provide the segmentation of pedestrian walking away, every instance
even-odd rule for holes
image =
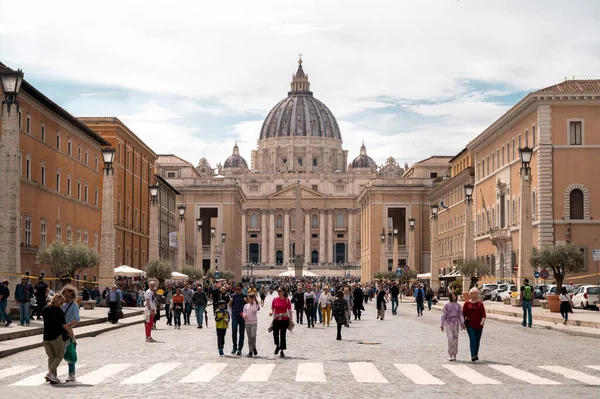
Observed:
[[[320,304],[319,305],[320,297],[323,292],[321,286],[321,284],[317,283],[315,287],[315,304],[313,312],[313,320],[317,321],[317,315],[318,317],[318,323],[321,324],[322,322],[322,310]]]
[[[306,328],[314,328],[314,319],[315,313],[314,315],[315,308],[316,296],[312,289],[311,285],[308,285],[305,293],[304,294],[304,309],[307,317],[307,321],[308,327]]]
[[[423,287],[422,289],[422,285],[418,285],[413,294],[413,296],[415,299],[417,307],[417,312],[418,316],[422,316],[423,315],[424,305],[425,293]]]
[[[109,321],[113,324],[117,323],[118,319],[118,310],[120,306],[122,299],[122,294],[117,290],[117,286],[113,285],[111,289],[106,296],[106,301],[109,308],[109,313],[108,317]]]
[[[344,290],[338,290],[337,294],[337,298],[333,301],[332,308],[332,313],[337,325],[337,333],[336,340],[342,340],[341,331],[343,326],[347,325],[348,309],[349,309],[348,304],[344,296]]]
[[[465,329],[463,313],[461,306],[457,302],[457,296],[453,291],[449,295],[449,302],[443,306],[441,321],[441,331],[446,332],[448,343],[448,347],[449,361],[456,361],[456,358],[458,350],[459,331]]]
[[[57,293],[52,298],[49,305],[43,309],[42,314],[44,326],[43,339],[43,344],[48,360],[48,372],[45,377],[46,381],[53,383],[61,383],[57,376],[57,369],[63,359],[65,352],[65,341],[67,341],[73,336],[73,332],[70,326],[65,319],[65,315],[61,308],[64,302],[64,298],[61,294]]]
[[[331,315],[331,307],[333,299],[328,286],[323,286],[323,292],[320,296],[319,301],[319,306],[321,310],[322,314],[322,322],[323,326],[329,327],[330,323]]]
[[[303,324],[304,308],[304,294],[302,286],[298,284],[296,292],[293,295],[291,301],[294,306],[294,308],[296,315],[296,323]]]
[[[381,286],[377,295],[376,299],[377,315],[377,319],[384,320],[385,314],[386,308],[387,310],[386,302],[387,304],[386,296],[386,292],[383,288],[382,286]]]
[[[9,316],[6,311],[8,302],[8,299],[10,295],[9,285],[9,281],[5,279],[0,285],[0,322],[4,322],[6,328],[13,322]]]
[[[242,293],[243,285],[240,283],[235,286],[235,292],[230,300],[232,327],[232,341],[233,347],[231,353],[239,355],[240,357],[243,349],[245,332],[245,320],[243,316],[244,307],[246,303],[246,295]]]
[[[425,300],[427,301],[428,311],[431,311],[433,298],[434,298],[434,293],[431,287],[428,287],[425,294]]]
[[[286,357],[284,351],[287,350],[286,334],[292,320],[292,314],[291,303],[287,295],[280,286],[277,290],[277,297],[272,300],[271,311],[269,315],[273,317],[272,324],[272,329],[274,337],[274,343],[276,347],[274,354],[278,354],[282,357]]]
[[[399,306],[398,300],[400,291],[398,286],[398,282],[394,282],[393,286],[390,289],[391,302],[392,310],[392,315],[396,315],[397,314],[398,304]]]
[[[257,301],[256,294],[253,292],[248,295],[248,303],[244,305],[243,312],[243,317],[245,321],[245,325],[246,333],[248,337],[248,343],[249,351],[248,356],[251,357],[255,356],[259,353],[256,348],[257,324],[257,313],[260,309],[260,306]]]
[[[79,306],[76,302],[77,294],[77,289],[69,284],[62,288],[61,293],[64,299],[64,302],[61,307],[64,313],[66,322],[72,330],[80,321]],[[68,362],[68,377],[66,381],[71,382],[76,382],[76,366],[75,362]],[[67,343],[72,342],[75,348],[78,347],[74,333]]]
[[[175,294],[172,298],[171,307],[174,317],[175,329],[180,329],[181,325],[181,316],[184,310],[184,306],[185,298],[181,293],[181,289],[177,288]]]
[[[346,327],[348,327],[351,322],[350,320],[351,310],[353,307],[353,297],[351,292],[350,291],[349,287],[345,287],[343,290],[343,296],[347,304],[345,323]],[[337,290],[339,291],[337,292],[342,291],[342,290]]]
[[[192,299],[194,292],[193,290],[189,288],[188,282],[184,283],[184,288],[182,292],[182,296],[183,295],[185,300],[184,303],[184,325],[190,325],[190,320],[192,309]]]
[[[172,324],[173,318],[173,314],[171,305],[172,299],[175,293],[175,289],[173,289],[172,283],[168,283],[166,289],[164,293],[165,301],[165,315],[167,320],[166,325],[171,326]],[[143,290],[141,295],[142,299],[141,303],[143,304]]]
[[[197,328],[202,330],[203,326],[203,318],[208,299],[201,285],[198,285],[197,290],[193,295],[192,299],[195,309],[195,313],[197,321]]]
[[[37,301],[36,312],[37,320],[41,320],[41,314],[43,309],[47,303],[47,299],[46,301],[47,295],[48,285],[44,281],[44,277],[40,275],[38,283],[34,286],[35,293],[36,303]]]
[[[475,362],[479,360],[478,356],[481,338],[486,318],[485,308],[482,302],[479,301],[479,294],[477,288],[473,287],[469,292],[470,300],[463,305],[463,311],[464,323],[466,327],[470,342],[471,361]]]
[[[566,325],[568,321],[568,314],[573,312],[572,309],[570,296],[568,294],[566,287],[562,287],[561,289],[561,293],[559,297],[560,303],[560,312],[563,319],[563,325]]]
[[[521,303],[523,311],[523,319],[522,323],[521,323],[523,327],[527,326],[531,328],[532,326],[532,311],[533,295],[534,291],[533,287],[529,284],[529,280],[525,278],[524,283],[521,287],[520,291]]]
[[[155,295],[156,285],[155,281],[150,281],[148,290],[144,293],[145,303],[145,307],[143,316],[145,324],[146,342],[156,342],[152,337],[152,328],[154,320],[155,310],[156,312]]]
[[[356,285],[353,292],[354,300],[353,304],[354,320],[361,320],[361,314],[363,310],[364,312],[364,307],[363,303],[366,297],[363,292],[363,290],[360,286]]]
[[[225,300],[218,300],[218,306],[215,312],[215,323],[217,335],[217,339],[218,351],[220,356],[224,356],[224,347],[226,334],[230,319],[230,316],[226,308],[226,304]]]

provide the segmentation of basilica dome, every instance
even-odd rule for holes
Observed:
[[[336,139],[341,141],[341,133],[337,122],[331,111],[320,101],[313,97],[307,75],[303,71],[301,58],[300,58],[297,73],[292,77],[291,88],[288,97],[279,102],[269,113],[263,124],[260,135],[260,140],[281,137],[319,137]]]
[[[353,168],[371,168],[375,165],[376,165],[374,160],[369,156],[367,155],[366,150],[364,143],[363,143],[360,150],[360,155],[353,160],[351,164],[352,169]]]
[[[223,166],[225,168],[237,168],[248,169],[248,165],[246,161],[239,153],[239,148],[237,144],[237,143],[234,144],[232,155],[227,158]]]

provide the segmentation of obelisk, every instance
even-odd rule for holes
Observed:
[[[294,257],[294,263],[295,277],[302,277],[302,272],[304,261],[304,256],[302,252],[304,247],[302,239],[303,235],[302,223],[303,223],[302,211],[301,192],[299,173],[299,171],[297,171],[298,177],[296,189],[296,200],[295,223],[295,234]]]

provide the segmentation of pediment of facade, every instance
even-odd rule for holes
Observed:
[[[292,185],[281,190],[277,192],[271,194],[266,198],[275,199],[295,199],[296,195],[295,191],[296,185]],[[325,196],[320,193],[308,188],[301,185],[301,199],[310,199],[312,198],[316,199],[325,198]]]

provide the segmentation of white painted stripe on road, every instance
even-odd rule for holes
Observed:
[[[15,375],[31,370],[39,366],[14,366],[4,369],[0,370],[0,379],[6,378]]]
[[[539,376],[529,372],[521,370],[509,365],[490,365],[489,367],[513,378],[535,385],[562,385],[561,383],[545,378]]]
[[[224,370],[228,363],[206,363],[179,381],[181,383],[194,383],[209,382],[215,377],[222,371]]]
[[[571,379],[582,382],[589,385],[600,385],[600,378],[578,371],[567,368],[560,366],[538,366],[538,367],[548,371],[556,373],[561,375],[566,378]]]
[[[275,367],[275,364],[254,364],[248,367],[248,368],[240,378],[239,381],[242,382],[265,382],[269,381],[270,376]]]
[[[107,364],[100,368],[82,376],[77,378],[78,382],[89,385],[96,385],[121,372],[127,369],[132,364]]]
[[[128,378],[121,382],[121,384],[148,384],[152,382],[163,375],[171,371],[177,367],[181,363],[157,363],[151,367],[146,370],[132,376]]]
[[[297,368],[297,372],[295,382],[328,382],[325,374],[324,369],[323,363],[300,363]]]
[[[460,378],[466,380],[472,384],[479,385],[497,385],[502,383],[498,381],[485,376],[467,366],[463,365],[442,365],[447,369],[453,373]]]
[[[596,370],[599,370],[600,372],[600,366],[594,365],[587,365],[586,367]]]
[[[12,384],[9,386],[38,386],[42,385],[46,382],[45,378],[44,378],[48,371],[46,371],[27,377]],[[59,378],[64,375],[68,373],[68,367],[66,364],[58,367],[57,371],[57,375]],[[77,369],[81,369],[86,365],[81,365],[77,364]]]
[[[348,364],[353,375],[356,381],[360,383],[388,383],[387,379],[382,375],[372,363],[362,362],[353,362]]]
[[[395,367],[404,375],[411,380],[416,384],[423,385],[444,385],[445,383],[441,380],[435,377],[429,373],[417,364],[394,364]]]

